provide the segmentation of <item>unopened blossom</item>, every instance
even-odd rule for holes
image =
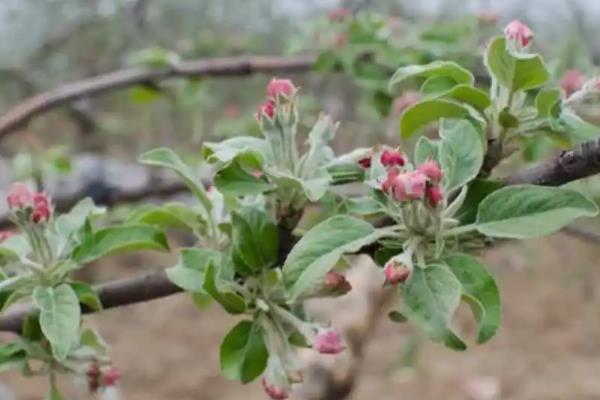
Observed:
[[[350,283],[345,277],[345,276],[336,272],[328,272],[324,279],[324,287],[327,294],[340,296],[346,294],[351,291],[352,287]]]
[[[315,337],[313,346],[319,353],[326,354],[337,354],[344,350],[345,348],[341,335],[338,331],[332,328],[319,328]]]
[[[33,206],[34,208],[31,217],[32,222],[36,223],[36,224],[50,220],[52,212],[49,200],[44,192],[34,194],[33,199]]]
[[[414,104],[419,101],[419,93],[412,91],[406,91],[399,97],[395,99],[392,106],[393,112],[397,115],[401,114],[408,108]]]
[[[568,97],[573,93],[577,91],[582,88],[585,82],[585,76],[580,70],[576,69],[572,69],[565,72],[562,77],[560,81],[560,86],[564,92],[566,97]]]
[[[425,196],[427,202],[430,206],[435,208],[436,207],[440,205],[443,199],[443,195],[441,189],[439,185],[431,185],[426,187]]]
[[[272,100],[269,100],[259,106],[257,113],[255,114],[256,118],[260,121],[265,115],[269,118],[271,119],[274,117],[276,109],[275,104]]]
[[[385,280],[386,284],[395,285],[400,283],[404,283],[409,277],[412,271],[411,266],[407,263],[397,259],[392,259],[385,264],[384,269]]]
[[[281,387],[274,384],[270,382],[263,378],[262,381],[263,387],[265,391],[270,398],[274,400],[284,400],[288,398],[288,389],[285,387]]]
[[[385,167],[396,166],[404,166],[406,162],[404,155],[396,149],[387,149],[382,152],[380,159],[381,164]]]
[[[8,194],[7,198],[7,202],[10,209],[20,209],[34,205],[33,204],[33,194],[26,185],[20,182],[17,182],[12,185]]]
[[[381,190],[385,193],[391,193],[393,186],[395,178],[400,174],[400,171],[396,168],[390,168],[387,172],[387,176],[385,180],[382,182]]]
[[[441,179],[443,175],[443,173],[437,161],[433,160],[428,160],[419,165],[418,170],[434,183],[438,183]]]
[[[120,378],[120,374],[116,367],[112,365],[103,373],[102,382],[103,386],[115,386]]]
[[[101,385],[100,379],[102,374],[99,366],[97,362],[93,362],[89,367],[86,373],[87,379],[88,389],[90,393],[96,393]]]
[[[363,168],[365,169],[369,169],[371,167],[372,161],[373,152],[371,149],[365,156],[358,160],[358,164]]]
[[[272,400],[284,400],[289,397],[290,383],[288,375],[282,364],[281,360],[276,354],[271,354],[268,360],[268,363],[262,379],[262,384],[265,391]]]
[[[394,198],[398,201],[417,200],[422,199],[425,193],[427,178],[424,174],[419,171],[409,171],[411,172],[402,173],[392,180],[392,186]]]
[[[269,99],[274,100],[281,96],[290,98],[295,92],[297,90],[292,81],[288,79],[284,79],[272,78],[267,87],[267,95]]]
[[[504,31],[507,38],[508,39],[520,45],[521,48],[526,48],[530,44],[532,39],[534,35],[530,28],[519,20],[514,20],[506,26]]]

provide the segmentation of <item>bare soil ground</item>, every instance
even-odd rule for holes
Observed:
[[[367,349],[359,380],[351,398],[359,400],[415,399],[534,400],[572,399],[581,400],[600,399],[600,291],[597,287],[600,280],[600,249],[560,233],[547,239],[518,244],[506,244],[488,252],[485,257],[497,277],[503,296],[504,307],[502,329],[491,342],[481,346],[472,345],[465,353],[457,353],[424,340],[413,368],[400,368],[402,355],[415,339],[414,330],[408,326],[382,321]],[[235,321],[213,305],[202,311],[195,309],[187,295],[178,295],[167,299],[110,311],[90,318],[91,323],[99,327],[112,347],[113,357],[123,373],[122,386],[123,398],[127,400],[167,399],[182,400],[202,400],[265,399],[259,382],[244,386],[221,378],[218,365],[218,345],[225,332]],[[145,256],[118,258],[122,265],[98,265],[100,279],[112,279],[116,276],[136,273],[140,270],[126,265],[168,265],[168,259]],[[10,387],[20,400],[43,399],[45,384],[43,380],[26,380],[13,373],[2,373],[0,382]],[[469,337],[473,338],[474,326],[464,309],[456,326]],[[80,398],[70,394],[68,400]]]

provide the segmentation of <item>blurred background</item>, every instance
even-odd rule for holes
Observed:
[[[399,144],[398,118],[416,93],[407,92],[394,99],[384,90],[395,67],[447,58],[474,70],[480,85],[488,84],[480,61],[487,38],[501,33],[504,24],[518,17],[535,30],[535,48],[544,55],[556,83],[566,88],[565,76],[574,71],[590,78],[598,74],[600,61],[600,2],[588,0],[303,0],[0,0],[0,121],[25,99],[72,82],[128,68],[160,69],[182,60],[261,55],[309,59],[305,67],[275,75],[292,78],[301,88],[301,128],[311,127],[320,111],[342,122],[334,145],[338,152],[378,143]],[[499,334],[491,342],[459,354],[427,340],[411,327],[390,322],[384,317],[390,300],[381,296],[380,279],[367,273],[369,260],[357,259],[349,275],[355,289],[348,297],[312,305],[315,311],[344,327],[349,340],[358,345],[352,354],[323,360],[307,355],[308,383],[293,398],[316,399],[600,399],[600,293],[595,282],[600,282],[600,223],[589,221],[542,240],[503,244],[483,254],[497,277],[503,297],[503,322]],[[174,196],[187,197],[170,178],[135,164],[137,155],[153,147],[170,146],[207,175],[198,158],[201,143],[239,135],[260,135],[253,113],[263,100],[270,73],[241,76],[162,80],[105,92],[100,96],[83,96],[35,117],[25,126],[0,134],[0,195],[15,180],[29,180],[48,190],[65,208],[80,196],[91,195],[97,202],[113,206],[109,218],[118,219],[145,201],[163,201]],[[184,294],[157,301],[109,311],[88,318],[112,345],[112,356],[122,372],[122,399],[262,399],[264,395],[259,382],[245,386],[225,380],[219,373],[218,345],[233,320],[214,305],[199,309]],[[134,275],[174,264],[174,256],[136,254],[115,257],[81,271],[86,280],[101,282]],[[530,141],[500,167],[499,176],[536,163],[566,147],[599,135],[598,129],[586,124],[579,135],[566,145],[543,139]],[[47,382],[4,372],[0,375],[0,400],[42,398]],[[600,179],[590,178],[571,184],[600,200]],[[600,123],[600,110],[589,107],[579,111],[588,123]],[[473,339],[475,326],[460,314],[456,326]],[[187,244],[185,235],[172,235],[173,247]],[[0,208],[0,227],[7,222]]]

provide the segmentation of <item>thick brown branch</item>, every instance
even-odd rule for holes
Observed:
[[[131,68],[122,70],[64,85],[44,93],[39,94],[14,107],[0,118],[0,140],[12,132],[23,127],[35,117],[55,108],[82,98],[88,98],[108,92],[125,88],[173,78],[192,78],[208,76],[216,77],[249,75],[256,73],[278,74],[309,70],[316,59],[311,55],[290,57],[260,56],[247,56],[200,60],[184,61],[170,67],[155,69]]]
[[[526,183],[549,186],[559,186],[569,182],[590,176],[600,173],[600,139],[590,141],[586,142],[571,150],[562,152],[559,156],[546,163],[536,167],[524,170],[504,179],[507,184],[521,184]]]
[[[136,277],[119,280],[100,285],[97,288],[104,309],[108,309],[120,306],[147,301],[168,296],[181,291],[181,289],[170,282],[163,269],[154,273]],[[24,304],[12,310],[0,318],[0,331],[20,333],[23,320],[34,311],[32,306],[28,304]],[[92,312],[88,309],[84,309],[84,312]]]

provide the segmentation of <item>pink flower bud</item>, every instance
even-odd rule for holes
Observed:
[[[423,198],[425,192],[427,177],[419,171],[411,171],[397,176],[392,182],[394,197],[397,201],[418,200]]]
[[[326,354],[337,354],[345,349],[342,338],[339,332],[332,328],[319,328],[314,342],[313,346],[319,353]]]
[[[25,184],[18,182],[13,184],[8,194],[7,198],[7,202],[10,209],[19,209],[27,207],[32,206],[33,200],[33,194]]]
[[[284,79],[272,78],[267,87],[267,95],[269,99],[274,100],[279,96],[290,98],[295,92],[296,88],[290,79]]]
[[[2,230],[4,231],[0,231],[0,242],[2,242],[7,239],[14,235],[14,232],[7,230]]]
[[[530,43],[533,37],[533,33],[529,27],[518,20],[514,20],[506,26],[504,31],[506,36],[509,40],[517,42],[522,48],[527,47]]]
[[[399,283],[404,283],[409,277],[412,271],[411,267],[405,263],[398,260],[392,259],[385,264],[384,271],[385,278],[387,284],[395,285]]]
[[[111,365],[103,374],[103,386],[115,386],[117,382],[120,378],[120,374],[115,366]]]
[[[385,193],[391,193],[393,186],[395,178],[400,174],[399,170],[395,168],[389,168],[387,172],[387,177],[382,183],[381,190]]]
[[[394,150],[384,150],[381,155],[380,159],[381,163],[384,167],[397,166],[404,166],[406,161],[404,155],[397,150],[393,149]]]
[[[41,205],[49,206],[49,201],[47,195],[43,192],[38,192],[33,195],[33,203],[34,207]]]
[[[328,294],[335,295],[339,296],[347,294],[352,288],[351,284],[347,280],[344,275],[334,272],[328,272],[325,277],[324,282],[325,289]]]
[[[36,224],[49,221],[51,216],[51,211],[48,205],[44,203],[40,203],[40,204],[36,206],[31,216],[31,218],[32,222]]]
[[[101,372],[97,362],[93,362],[89,367],[86,373],[87,379],[88,389],[90,393],[96,393],[100,386],[100,380]]]
[[[275,113],[275,103],[271,100],[269,100],[259,106],[258,110],[255,115],[256,119],[260,121],[262,120],[263,116],[267,115],[266,116],[271,119],[274,117]]]
[[[434,186],[427,186],[426,189],[425,196],[429,205],[434,208],[438,206],[442,202],[443,198],[443,194],[442,194],[440,186],[436,185],[432,185]]]
[[[327,16],[330,21],[335,22],[339,22],[344,20],[352,15],[352,10],[348,8],[338,8],[328,12]]]
[[[408,108],[414,104],[419,101],[419,94],[413,91],[406,91],[399,97],[395,99],[392,107],[393,111],[396,115],[400,115]]]
[[[269,382],[265,377],[262,380],[263,387],[265,391],[270,398],[274,400],[284,400],[288,398],[288,392],[287,387],[278,386],[273,383]]]
[[[371,150],[362,158],[358,160],[358,164],[363,168],[365,169],[369,169],[371,166],[372,161],[373,151]]]
[[[585,82],[585,76],[580,70],[576,69],[572,69],[565,72],[562,77],[560,81],[560,85],[565,94],[566,97],[569,97],[573,92],[580,90]]]
[[[434,160],[430,160],[423,163],[419,166],[417,170],[423,174],[434,183],[437,183],[442,179],[443,173],[438,163]]]

